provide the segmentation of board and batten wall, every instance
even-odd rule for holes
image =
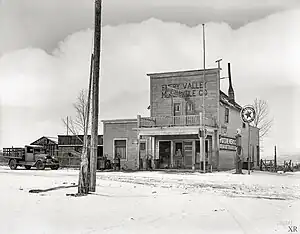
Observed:
[[[125,121],[121,121],[117,122],[103,122],[103,147],[104,145],[103,151],[104,155],[107,154],[108,158],[111,162],[114,158],[114,140],[119,139],[126,140],[126,147],[127,155],[126,159],[120,161],[121,165],[121,168],[134,170],[138,169],[138,152],[137,135],[137,131],[133,129],[137,128],[137,120]]]
[[[227,126],[227,134],[222,133],[221,135],[233,138],[235,138],[236,133],[237,129],[241,129],[242,141],[242,152],[243,160],[247,160],[248,154],[248,128],[247,123],[244,129],[243,124],[240,115],[240,111],[232,107],[228,106],[220,105],[220,120],[221,124]],[[219,157],[219,169],[222,170],[227,169],[231,169],[235,168],[235,160],[236,152],[227,150],[220,150]],[[257,161],[257,154],[259,150],[257,146],[259,147],[259,129],[254,127],[250,127],[250,156],[254,155],[254,166],[258,168]],[[229,108],[229,123],[225,123],[225,108]]]
[[[162,116],[173,116],[172,98],[170,97],[171,91],[173,96],[173,102],[181,103],[182,109],[182,115],[198,115],[202,111],[203,75],[203,69],[198,71],[193,71],[175,72],[155,74],[148,74],[150,77],[150,95],[151,117]],[[217,111],[219,107],[220,92],[219,71],[218,69],[208,69],[205,73],[205,94],[206,117],[212,118],[213,117],[217,119],[218,116]],[[188,95],[188,99],[181,98],[176,90],[169,89],[168,86],[184,92]],[[193,112],[186,112],[186,103],[189,102],[193,104]]]

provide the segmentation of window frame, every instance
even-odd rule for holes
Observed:
[[[124,158],[120,158],[120,160],[124,161],[128,161],[128,139],[126,138],[113,138],[113,160],[115,157],[115,141],[119,141],[117,140],[123,141],[123,139],[126,143],[125,146],[126,148],[125,153],[126,151],[126,156],[124,160]]]
[[[194,107],[193,103],[189,102],[186,103],[186,108],[187,112],[193,112],[194,111]],[[190,106],[190,110],[189,108]]]
[[[179,103],[174,103],[174,108],[173,106],[174,110],[174,114],[176,112],[179,112],[180,114],[181,110],[181,104]],[[177,106],[179,109],[178,111],[176,108]]]
[[[225,107],[225,118],[224,119],[225,123],[227,123],[228,125],[229,121],[230,109],[227,107]]]
[[[145,151],[146,151],[146,147],[147,149],[146,145],[146,141],[141,141],[140,144],[140,150]],[[144,149],[141,149],[141,145],[143,144],[144,145]]]
[[[26,152],[27,153],[34,153],[34,151],[33,147],[27,147]]]

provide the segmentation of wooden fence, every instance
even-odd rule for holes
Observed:
[[[276,167],[275,162],[274,160],[265,160],[261,159],[260,166],[260,170],[263,171],[270,171],[274,172],[276,171]]]
[[[283,164],[279,164],[274,161],[276,160],[265,160],[261,159],[260,164],[260,170],[263,171],[277,172],[278,171],[291,172],[300,170],[300,163],[292,163],[292,160],[288,161],[284,161]]]

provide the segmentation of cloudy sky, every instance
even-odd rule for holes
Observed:
[[[265,155],[270,154],[276,144],[281,152],[291,152],[300,151],[300,137],[295,133],[300,131],[300,125],[297,117],[300,113],[300,107],[297,101],[300,97],[299,66],[300,42],[300,2],[296,0],[190,0],[183,1],[174,0],[110,0],[103,3],[103,26],[101,78],[101,118],[132,118],[139,114],[148,115],[147,107],[149,103],[149,81],[146,73],[165,71],[202,68],[202,23],[206,23],[207,63],[208,67],[214,67],[216,59],[223,58],[223,75],[227,76],[227,62],[231,62],[234,86],[238,102],[242,105],[251,103],[255,97],[267,100],[271,109],[271,114],[274,118],[274,125],[271,133],[265,140]],[[87,87],[89,72],[89,59],[92,47],[93,27],[93,0],[0,0],[0,147],[22,146],[31,142],[43,135],[52,136],[66,133],[60,118],[74,115],[72,104],[80,90]],[[222,80],[222,88],[227,91],[227,80]]]

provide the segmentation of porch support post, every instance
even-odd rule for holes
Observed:
[[[171,150],[170,154],[171,152],[170,156],[171,164],[170,162],[170,167],[173,168],[174,166],[173,167],[174,157],[174,141],[171,140]]]
[[[192,170],[195,170],[196,168],[196,142],[195,139],[192,143],[192,164],[193,162],[192,166]]]
[[[137,160],[137,166],[138,168],[136,169],[140,170],[141,169],[140,166],[141,168],[140,161],[140,135],[138,130],[137,139],[137,157],[138,155]]]
[[[137,129],[138,127],[137,134],[137,166],[138,168],[136,169],[140,170],[141,169],[140,160],[140,134],[139,129],[141,126],[141,115],[137,115]]]
[[[219,146],[219,132],[220,131],[216,130],[214,132],[214,155],[215,161],[214,159],[215,163],[215,169],[219,170],[219,156],[220,152],[219,149],[220,151]]]
[[[155,141],[155,137],[151,137],[151,153],[153,157],[152,160],[152,168],[155,168],[155,161],[156,157],[155,146],[156,142]]]
[[[214,134],[212,134],[211,139],[209,137],[208,144],[208,158],[209,156],[208,160],[209,164],[209,168],[206,169],[210,170],[211,173],[212,171],[212,162],[213,164],[212,157],[213,157],[212,152],[214,138]]]
[[[210,163],[212,168],[215,168],[216,164],[216,157],[217,159],[216,150],[217,152],[216,145],[216,139],[215,134],[216,136],[216,131],[214,131],[212,135],[212,151],[210,155],[211,155]]]
[[[159,156],[159,142],[157,137],[155,137],[155,151],[156,159],[160,159]],[[159,166],[158,170],[160,168],[160,164]]]

